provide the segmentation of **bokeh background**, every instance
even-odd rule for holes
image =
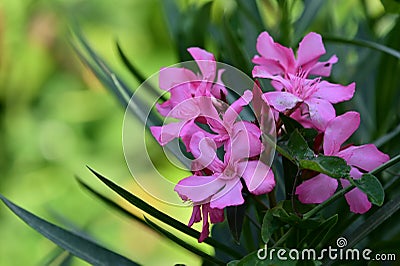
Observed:
[[[98,184],[85,166],[89,165],[159,208],[186,223],[190,214],[190,209],[172,207],[159,202],[141,190],[134,182],[125,163],[121,139],[124,110],[80,61],[71,47],[71,25],[78,25],[95,50],[134,88],[139,84],[123,66],[116,52],[116,39],[146,77],[162,68],[178,62],[175,43],[170,36],[160,0],[121,0],[117,1],[97,0],[1,0],[0,5],[0,193],[36,214],[60,225],[83,230],[109,248],[145,265],[171,265],[175,263],[185,263],[189,265],[200,265],[200,259],[138,224],[110,211],[80,188],[75,180],[76,175],[108,195],[112,195],[110,191]],[[398,61],[392,64],[390,80],[380,77],[391,90],[380,94],[376,84],[378,77],[369,74],[384,70],[370,67],[379,65],[382,54],[367,49],[330,43],[326,46],[329,55],[335,53],[341,58],[340,65],[336,66],[333,75],[339,82],[347,83],[356,80],[359,92],[364,85],[369,88],[358,94],[352,102],[339,106],[340,110],[354,109],[360,112],[363,120],[361,130],[356,134],[358,144],[376,140],[397,127],[399,119]],[[380,0],[336,0],[326,2],[318,13],[310,14],[306,29],[329,33],[350,39],[357,36],[386,42],[391,47],[399,49],[397,14],[386,12]],[[55,245],[28,227],[2,205],[0,205],[0,265],[42,265],[59,252]],[[297,21],[302,15],[304,10],[303,1],[288,1],[292,7],[288,16],[280,15],[278,1],[258,1],[264,23],[284,42],[284,32],[278,30],[282,24],[297,25],[292,30],[302,27]],[[210,20],[219,22],[223,14],[228,14],[240,6],[229,0],[214,0]],[[182,11],[189,6],[200,6],[207,1],[177,1]],[[399,141],[384,150],[392,155],[399,149]],[[255,54],[255,35],[247,41],[254,44],[249,59]],[[208,49],[218,51],[217,46],[208,40]],[[73,259],[72,265],[87,265],[78,259]],[[52,266],[64,259],[62,254]],[[387,105],[377,108],[379,102]],[[200,247],[210,252],[206,247]]]
[[[147,265],[170,265],[181,262],[195,265],[201,263],[199,259],[136,223],[108,210],[80,188],[74,179],[76,175],[89,182],[94,181],[92,174],[86,169],[86,165],[91,166],[137,194],[141,195],[158,208],[186,221],[190,214],[190,210],[181,208],[174,209],[153,199],[136,186],[125,163],[121,141],[124,110],[79,60],[70,44],[70,28],[72,24],[78,24],[94,48],[135,87],[138,83],[127,74],[116,53],[115,41],[118,40],[128,56],[132,57],[145,75],[150,75],[160,68],[178,62],[173,51],[159,1],[122,0],[117,2],[103,0],[89,1],[72,0],[48,1],[2,0],[0,6],[0,192],[25,208],[57,224],[83,230],[109,248]],[[27,226],[2,205],[0,209],[0,265],[42,265],[57,254],[56,246]],[[72,265],[87,265],[75,258]],[[100,190],[108,191],[94,182]]]

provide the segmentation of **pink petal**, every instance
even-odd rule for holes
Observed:
[[[285,73],[285,69],[275,60],[267,59],[263,57],[255,56],[252,61],[256,64],[260,64],[253,71],[252,73],[253,77],[266,78],[271,75],[279,75],[283,73]]]
[[[251,140],[255,139],[254,135],[249,132],[245,130],[240,130],[234,133],[230,140],[225,147],[226,151],[225,156],[225,163],[234,165],[237,162],[243,159],[250,157],[252,149],[255,153],[261,149],[261,143],[258,139],[258,143],[250,144]]]
[[[186,120],[193,119],[200,115],[201,112],[200,108],[197,104],[197,102],[195,98],[190,98],[181,102],[174,107],[167,116],[182,120]]]
[[[285,69],[284,73],[292,71],[295,65],[295,60],[294,55],[292,49],[283,46],[278,43],[275,43],[271,36],[266,32],[262,32],[258,37],[256,46],[257,50],[262,57],[269,60],[274,60],[278,64],[284,69]]]
[[[174,139],[179,137],[180,133],[186,122],[184,121],[183,121],[181,122],[172,123],[161,126],[156,126],[150,127],[150,130],[152,134],[162,147]]]
[[[371,144],[365,144],[367,145],[355,146],[351,146],[339,152],[336,156],[339,156],[346,160],[349,165],[355,166],[362,169],[366,171],[371,171],[390,159],[388,155],[383,153],[377,149],[375,145]]]
[[[310,119],[312,124],[314,125],[314,127],[320,131],[324,131],[329,121],[335,118],[336,114],[335,110],[330,102],[327,101],[322,99],[321,99],[312,98],[305,101],[308,107]]]
[[[334,104],[337,103],[349,100],[353,97],[355,90],[355,84],[354,82],[347,86],[343,86],[339,84],[336,84],[330,83],[326,81],[323,81],[318,84],[318,88],[317,90],[313,95],[313,97],[317,98],[324,99]]]
[[[337,180],[328,176],[323,174],[320,174],[310,179],[305,181],[296,188],[295,194],[298,195],[300,202],[309,204],[314,203],[322,203],[333,195],[337,188],[338,184]]]
[[[190,227],[195,223],[200,222],[201,220],[200,205],[197,205],[193,206],[192,214],[189,222],[188,225]]]
[[[202,230],[200,236],[198,240],[199,243],[203,242],[209,235],[209,224],[208,217],[209,211],[208,204],[209,206],[208,202],[207,204],[202,205],[202,209],[203,223]],[[208,207],[205,207],[206,206]]]
[[[331,120],[328,124],[325,131],[324,140],[323,146],[325,155],[333,155],[339,152],[341,145],[356,131],[359,126],[360,122],[360,117],[359,113],[351,111],[346,113]]]
[[[201,176],[193,175],[181,180],[175,187],[173,191],[176,191],[183,200],[190,200],[195,203],[205,203],[208,199],[219,191],[224,187],[225,183],[223,180],[219,180],[217,176]]]
[[[323,44],[321,36],[319,34],[312,32],[310,32],[310,33],[306,35],[300,43],[299,46],[297,53],[297,67],[300,67],[305,65],[309,63],[315,64],[322,55],[326,52]],[[305,71],[307,71],[308,70],[303,67],[301,68]]]
[[[166,117],[173,108],[180,103],[192,97],[190,92],[191,90],[191,83],[183,83],[185,84],[181,84],[174,87],[169,90],[170,94],[171,94],[169,99],[163,103],[161,104],[156,104],[157,109],[160,114]]]
[[[256,161],[246,161],[238,163],[239,172],[241,172],[244,180],[250,192],[257,195],[265,194],[271,192],[275,185],[275,181],[273,172],[267,165],[258,160]]]
[[[213,139],[215,136],[215,135],[203,130],[203,129],[198,126],[195,122],[195,120],[189,120],[182,128],[182,129],[179,135],[186,147],[188,152],[191,152],[190,148],[190,144],[192,137],[195,133],[201,132],[205,137]]]
[[[242,189],[242,185],[240,181],[239,176],[237,179],[229,180],[230,181],[225,181],[225,187],[213,196],[210,202],[210,207],[212,208],[223,209],[228,206],[235,206],[243,204],[244,202],[241,191]]]
[[[192,166],[192,171],[197,171],[202,169],[207,168],[215,172],[224,170],[224,165],[218,158],[216,154],[217,146],[215,142],[210,138],[206,137],[203,132],[200,131],[191,136],[190,147],[191,152],[195,158],[193,161],[193,165],[200,166],[195,168],[194,170]]]
[[[214,224],[217,223],[219,223],[224,221],[224,211],[223,209],[213,208],[209,207],[210,204],[205,205],[210,209],[208,209],[210,218],[210,222]]]
[[[334,54],[328,61],[322,62],[317,62],[311,69],[309,73],[311,75],[327,77],[330,76],[332,67],[332,65],[338,62],[338,58]]]
[[[159,85],[162,90],[168,91],[177,85],[180,84],[188,82],[193,81],[199,80],[195,74],[190,70],[183,68],[167,67],[169,68],[164,68],[160,70],[159,75]]]
[[[206,51],[200,48],[196,47],[192,47],[187,49],[188,51],[192,56],[195,60],[197,64],[198,65],[203,77],[205,80],[214,81],[216,73],[216,64],[215,59],[213,54]]]
[[[202,96],[200,97],[196,97],[195,100],[196,103],[195,103],[198,107],[200,111],[200,115],[206,118],[207,119],[220,120],[220,117],[213,103],[213,99],[210,97],[206,97]]]
[[[242,96],[231,104],[228,108],[223,116],[223,120],[225,125],[232,125],[238,116],[241,111],[242,111],[243,107],[249,104],[253,97],[252,92],[248,90],[246,90]]]
[[[350,207],[350,211],[354,213],[362,214],[368,211],[372,206],[372,205],[369,201],[367,195],[361,191],[357,188],[354,188],[349,192],[345,194],[345,196],[346,200]],[[349,186],[350,185],[349,181],[342,179],[341,178],[341,183],[344,188]]]
[[[218,99],[221,99],[222,94],[223,95],[227,95],[227,91],[225,86],[223,82],[222,81],[222,74],[224,73],[225,69],[220,69],[219,71],[218,69],[218,74],[216,83],[211,87],[211,91],[212,95]]]
[[[263,94],[263,99],[276,110],[280,112],[283,112],[287,110],[290,110],[295,107],[297,103],[302,102],[303,100],[296,96],[288,92],[268,92]]]

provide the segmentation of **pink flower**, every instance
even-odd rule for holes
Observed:
[[[261,56],[256,55],[253,59],[253,63],[260,65],[253,68],[253,77],[262,77],[265,75],[273,76],[278,75],[288,78],[288,74],[296,75],[299,73],[306,73],[305,78],[309,75],[322,76],[330,76],[332,65],[339,61],[335,55],[325,62],[318,62],[319,58],[326,53],[320,34],[312,32],[306,35],[300,43],[297,53],[297,58],[296,60],[292,49],[283,46],[278,43],[275,43],[271,36],[266,32],[262,32],[257,39],[257,50]]]
[[[210,222],[215,224],[216,223],[223,222],[224,220],[224,210],[222,209],[211,208],[209,203],[205,203],[207,204],[197,205],[193,206],[193,208],[192,215],[188,224],[189,228],[190,227],[195,223],[199,222],[203,219],[203,223],[202,230],[200,236],[198,240],[199,243],[203,242],[205,238],[207,238],[210,232],[209,231],[209,219],[207,218],[210,218]]]
[[[272,79],[272,84],[276,91],[264,93],[263,99],[277,111],[282,112],[299,108],[293,116],[298,118],[300,122],[304,122],[304,126],[312,126],[323,132],[328,122],[336,116],[335,111],[332,104],[337,103],[351,99],[355,90],[355,83],[345,86],[330,83],[319,78],[309,79],[309,75],[326,76],[330,76],[332,64],[337,63],[337,56],[332,56],[327,62],[318,62],[319,58],[326,52],[320,35],[315,33],[310,33],[300,42],[296,60],[292,49],[283,46],[274,42],[272,38],[267,32],[262,32],[258,38],[257,43],[257,49],[261,56],[255,56],[252,61],[258,65],[253,68],[253,77]]]
[[[170,111],[182,102],[190,98],[203,96],[212,97],[219,99],[224,95],[226,95],[227,91],[222,82],[221,77],[223,70],[217,71],[217,65],[214,56],[210,53],[202,49],[196,47],[188,48],[188,51],[195,60],[200,70],[201,74],[196,74],[190,70],[185,68],[179,68],[173,67],[161,69],[159,76],[159,85],[161,89],[170,93],[170,99],[161,104],[157,104],[157,109],[162,116],[167,116]]]
[[[337,117],[329,122],[326,128],[324,138],[323,147],[325,155],[331,155],[343,158],[351,167],[351,177],[357,179],[361,177],[363,173],[374,169],[383,163],[389,160],[389,156],[381,152],[373,144],[369,144],[358,146],[351,146],[343,148],[341,146],[355,131],[358,127],[360,122],[360,115],[356,112],[349,112]],[[339,182],[335,179],[323,174],[318,174],[317,176],[305,181],[296,188],[296,193],[302,203],[321,203],[333,195],[336,190]],[[367,196],[356,187],[345,195],[346,200],[348,203],[352,212],[361,214],[366,212],[371,208],[371,204],[368,200]],[[341,183],[343,187],[347,187],[350,182],[341,178]]]
[[[267,193],[271,191],[275,185],[274,177],[268,166],[258,160],[249,161],[251,149],[249,142],[248,132],[243,128],[231,136],[230,144],[227,147],[223,162],[216,156],[217,145],[213,139],[207,137],[201,132],[195,133],[192,137],[190,145],[190,149],[195,158],[194,164],[196,165],[197,173],[182,180],[176,185],[175,190],[183,200],[190,200],[195,206],[200,205],[209,204],[209,208],[221,210],[228,206],[242,205],[244,202],[242,195],[242,185],[240,178],[242,177],[249,191],[254,194],[258,195]],[[206,169],[212,174],[208,175],[201,175],[199,169]],[[208,234],[208,223],[205,229],[203,225],[202,235]]]
[[[311,80],[304,77],[288,74],[288,78],[286,79],[280,76],[264,76],[278,82],[274,84],[278,91],[268,92],[263,95],[263,99],[274,108],[277,112],[284,112],[299,107],[297,114],[301,116],[301,118],[308,120],[311,125],[320,131],[324,131],[328,122],[336,116],[335,110],[332,104],[348,100],[352,98],[355,90],[355,83],[345,86],[330,83],[326,81],[322,81],[318,78]]]
[[[178,122],[174,122],[160,126],[156,126],[150,127],[151,132],[160,145],[164,146],[175,138],[181,138],[187,149],[190,152],[189,146],[191,137],[195,132],[201,131],[209,137],[213,137],[213,134],[207,132],[202,129],[195,123],[196,119],[203,117],[219,119],[218,113],[213,104],[212,98],[203,96],[200,96],[187,99],[175,105],[165,116],[181,120]]]

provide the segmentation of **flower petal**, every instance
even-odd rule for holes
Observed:
[[[242,96],[231,104],[227,109],[223,116],[223,120],[225,125],[232,125],[235,121],[239,114],[243,109],[243,107],[249,104],[253,97],[252,92],[248,90],[246,90]]]
[[[214,55],[200,48],[196,47],[192,47],[187,49],[188,51],[192,56],[195,60],[202,74],[203,78],[204,79],[210,81],[214,81],[216,73],[216,64]]]
[[[150,127],[150,130],[152,134],[162,147],[168,143],[174,139],[179,137],[180,133],[182,129],[186,123],[185,121],[181,121],[181,122],[172,123],[161,126],[154,126]]]
[[[196,81],[200,79],[190,70],[183,68],[167,67],[169,68],[164,68],[160,70],[159,75],[159,87],[163,90],[168,91],[180,84],[186,83],[192,81]]]
[[[323,202],[333,195],[337,188],[338,184],[337,180],[328,176],[323,174],[320,174],[310,179],[305,181],[296,188],[295,194],[298,195],[300,202],[309,204],[312,203],[321,203]]]
[[[372,205],[369,201],[367,195],[357,188],[354,188],[349,192],[345,194],[345,196],[346,200],[350,207],[350,211],[354,213],[362,214],[368,211],[372,206]],[[352,178],[356,175],[361,177],[362,173],[357,170],[353,168],[351,172],[352,172]],[[344,188],[349,186],[350,182],[346,180],[342,179],[341,178],[341,183]],[[355,174],[355,172],[359,172],[358,174]]]
[[[315,128],[319,130],[320,131],[324,131],[329,121],[335,118],[336,114],[335,110],[330,102],[327,101],[322,99],[321,99],[312,98],[305,101],[308,107],[310,118],[311,121]]]
[[[208,202],[207,204],[202,205],[202,211],[203,221],[202,230],[200,236],[198,240],[199,243],[203,242],[209,235],[209,222],[208,217],[209,211],[208,204],[209,206]]]
[[[215,84],[211,87],[211,94],[218,99],[221,99],[222,94],[223,95],[227,95],[227,90],[224,83],[222,81],[222,74],[224,73],[225,69],[219,69],[218,71],[217,80]]]
[[[332,67],[332,65],[338,62],[338,59],[335,54],[327,61],[323,62],[318,62],[310,69],[309,74],[311,75],[327,77],[330,76]]]
[[[194,205],[193,208],[191,217],[189,221],[188,226],[190,227],[195,223],[200,222],[202,218],[201,219],[201,214],[200,205]]]
[[[300,43],[299,46],[297,53],[297,68],[302,67],[302,70],[307,71],[304,67],[307,64],[311,63],[312,67],[326,51],[323,44],[322,40],[321,35],[318,34],[313,32],[310,32],[310,33],[306,35]]]
[[[374,144],[365,144],[367,145],[355,146],[351,146],[339,152],[337,155],[338,156],[346,160],[348,164],[362,169],[366,171],[371,171],[390,159],[388,155],[381,152],[377,148]]]
[[[313,97],[317,98],[324,99],[334,104],[337,103],[349,100],[353,97],[355,90],[355,84],[354,82],[350,84],[347,86],[342,86],[344,85],[330,83],[326,81],[323,81],[318,84],[318,88],[317,90],[313,95]]]
[[[275,181],[273,172],[267,165],[262,162],[257,160],[258,161],[247,161],[238,163],[238,168],[239,168],[238,172],[242,173],[242,176],[246,183],[247,187],[252,194],[258,195],[265,194],[271,192],[275,185]]]
[[[259,64],[259,66],[254,67],[252,73],[253,77],[266,78],[268,78],[268,76],[275,75],[279,75],[283,73],[285,73],[285,69],[275,60],[267,59],[263,57],[255,56],[252,61],[256,64]]]
[[[190,143],[190,150],[195,158],[192,162],[192,171],[197,171],[202,169],[207,168],[215,172],[223,172],[224,165],[219,159],[216,154],[217,146],[215,142],[210,138],[206,137],[203,132],[200,131],[194,134],[193,133]]]
[[[283,111],[289,110],[295,107],[297,103],[302,102],[303,100],[296,96],[290,93],[286,92],[281,92],[275,91],[277,92],[268,92],[263,94],[263,99],[276,110],[280,112],[285,112]]]
[[[201,176],[193,175],[183,179],[175,186],[174,191],[176,191],[183,200],[190,200],[195,203],[205,203],[209,198],[215,194],[223,188],[226,183],[215,175],[211,176]]]
[[[258,37],[256,46],[257,50],[262,57],[266,59],[273,60],[285,70],[284,73],[292,71],[295,65],[295,60],[294,55],[292,49],[283,46],[278,43],[275,43],[273,39],[267,32],[262,32]]]
[[[236,179],[230,180],[225,182],[225,187],[213,196],[210,202],[210,207],[213,208],[223,209],[228,206],[235,206],[243,204],[244,202],[241,191],[243,186],[242,185],[240,181],[239,177]]]
[[[331,120],[328,124],[325,130],[324,141],[323,146],[325,155],[333,155],[339,152],[341,146],[356,130],[359,126],[360,122],[360,115],[356,112],[351,111],[346,113]]]

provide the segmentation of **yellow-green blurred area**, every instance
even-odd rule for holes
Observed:
[[[70,26],[74,24],[79,26],[95,50],[133,86],[137,85],[124,68],[117,54],[115,44],[117,39],[128,57],[132,58],[146,77],[161,68],[176,62],[160,5],[158,1],[126,0],[115,1],[99,0],[64,0],[52,1],[2,0],[0,6],[0,193],[26,209],[59,225],[69,228],[74,226],[85,231],[103,245],[135,261],[148,265],[172,265],[176,263],[201,264],[198,258],[138,224],[112,211],[92,197],[78,185],[74,178],[78,176],[109,196],[114,196],[111,191],[100,185],[85,167],[89,165],[144,199],[151,204],[186,223],[192,211],[187,208],[171,207],[156,200],[141,190],[135,183],[126,165],[123,153],[121,135],[124,111],[112,95],[108,93],[92,74],[78,59],[70,44]],[[26,225],[8,210],[4,205],[0,205],[0,265],[43,265],[56,251],[55,245]],[[82,260],[74,259],[72,265],[87,265]],[[137,159],[143,158],[142,154],[138,154]]]

